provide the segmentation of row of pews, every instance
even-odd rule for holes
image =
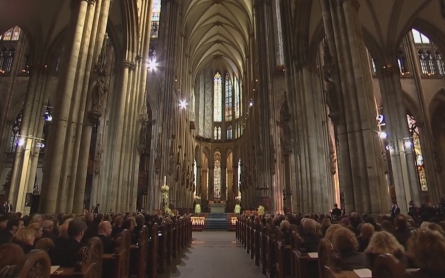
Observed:
[[[280,229],[268,226],[264,227],[260,223],[256,223],[250,219],[239,217],[236,223],[236,237],[238,241],[242,243],[247,252],[254,261],[255,265],[261,267],[263,273],[270,278],[283,278],[287,277],[298,278],[318,277],[323,278],[363,278],[367,277],[388,278],[399,278],[416,277],[414,269],[405,269],[403,265],[393,256],[388,254],[378,256],[374,264],[372,271],[366,269],[358,271],[352,271],[342,270],[339,266],[339,258],[331,242],[327,239],[321,239],[317,253],[306,253],[301,247],[302,240],[297,232],[293,230],[289,244],[285,244],[284,237]]]
[[[144,226],[139,233],[138,241],[136,245],[131,245],[131,234],[129,230],[124,230],[115,241],[116,248],[114,254],[103,254],[103,249],[102,242],[97,236],[90,239],[87,246],[82,247],[78,255],[78,261],[75,267],[71,268],[51,266],[50,259],[46,251],[40,250],[33,250],[27,254],[22,265],[14,266],[8,266],[0,270],[0,278],[12,277],[27,278],[32,278],[36,277],[43,278],[99,278],[103,277],[118,278],[134,277],[139,278],[149,277],[154,278],[159,273],[163,273],[167,267],[192,240],[192,227],[190,218],[183,218],[173,223],[163,223],[159,226],[156,224],[150,227]]]

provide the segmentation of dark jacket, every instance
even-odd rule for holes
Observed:
[[[302,251],[309,252],[317,252],[320,239],[316,234],[312,233],[309,233],[301,236],[304,241],[301,246],[302,250],[303,248],[306,249],[301,251],[304,252]]]
[[[4,230],[0,232],[0,246],[2,246],[2,245],[10,242],[13,236],[13,234],[9,231]]]
[[[106,254],[113,254],[115,251],[115,244],[114,240],[110,237],[108,237],[104,235],[98,235],[98,238],[100,238],[102,242],[103,246],[103,253]]]
[[[42,238],[48,238],[52,240],[54,244],[58,238],[57,235],[47,230],[43,230],[42,234]]]
[[[366,268],[370,268],[371,265],[368,257],[366,254],[358,252],[344,252],[339,254],[341,260],[340,262],[340,266],[342,270],[349,270]]]
[[[55,246],[51,252],[50,256],[52,265],[58,265],[62,267],[74,267],[79,259],[80,259],[78,253],[80,249],[83,245],[75,239],[71,239],[59,237],[55,242]]]

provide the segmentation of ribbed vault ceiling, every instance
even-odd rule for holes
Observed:
[[[186,8],[184,33],[187,39],[187,50],[190,57],[190,67],[195,78],[203,69],[208,68],[231,71],[239,76],[244,70],[245,60],[248,49],[249,34],[251,33],[251,23],[252,11],[251,0],[192,0]]]

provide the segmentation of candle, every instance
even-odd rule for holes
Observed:
[[[164,185],[166,185],[166,176],[164,176]]]

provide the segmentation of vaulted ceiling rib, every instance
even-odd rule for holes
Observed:
[[[186,8],[185,17],[186,23],[184,27],[184,32],[187,38],[187,50],[190,57],[190,64],[194,77],[203,70],[207,68],[222,70],[229,70],[238,75],[244,71],[243,67],[245,63],[246,52],[251,26],[252,11],[251,0],[192,0]]]

